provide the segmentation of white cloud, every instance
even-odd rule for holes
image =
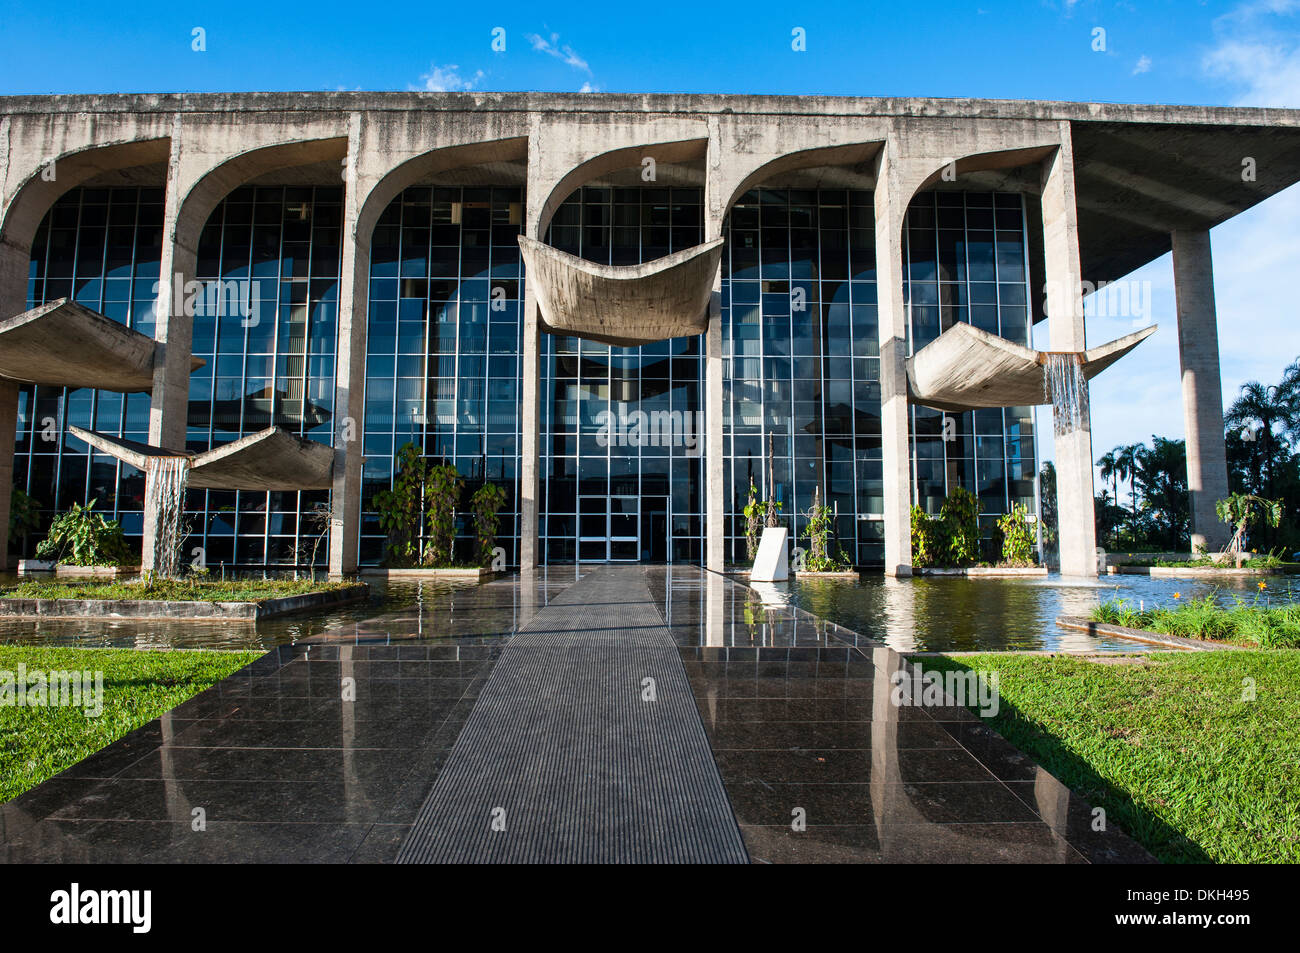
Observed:
[[[1208,77],[1235,90],[1236,105],[1291,107],[1300,106],[1300,36],[1293,15],[1300,11],[1300,0],[1258,0],[1240,6],[1215,20],[1216,44],[1203,58],[1202,67]]]
[[[485,74],[482,70],[476,71],[472,77],[467,78],[462,76],[457,65],[439,66],[431,63],[430,71],[420,76],[420,85],[411,87],[411,89],[436,92],[472,90],[484,78]]]
[[[570,45],[559,43],[559,35],[551,32],[549,39],[538,34],[525,34],[526,38],[535,50],[562,60],[569,66],[589,74],[592,72],[587,61],[580,56]]]
[[[1143,55],[1137,61],[1132,71],[1133,75],[1137,75],[1146,73],[1150,71],[1152,64],[1150,57]]]
[[[585,81],[579,90],[580,93],[594,93],[600,91],[600,87],[589,81]]]
[[[1300,188],[1299,184],[1234,217],[1211,231],[1223,403],[1231,404],[1245,381],[1278,382],[1284,368],[1300,354],[1300,322],[1296,322],[1291,275],[1300,256]],[[1171,257],[1167,255],[1135,271],[1127,280],[1152,282],[1151,318],[1161,329],[1120,365],[1096,378],[1091,387],[1094,458],[1117,445],[1149,440],[1152,433],[1177,439],[1184,436],[1180,368]],[[1226,98],[1236,105],[1300,106],[1300,24],[1292,17],[1300,11],[1300,0],[1259,0],[1243,3],[1215,21],[1215,46],[1202,57],[1202,73],[1210,83],[1232,91]],[[1131,319],[1088,318],[1088,345],[1094,345],[1132,331]],[[1051,414],[1040,413],[1041,457],[1051,457]],[[1047,333],[1045,321],[1036,330],[1035,339]]]

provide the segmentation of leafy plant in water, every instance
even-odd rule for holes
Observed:
[[[506,496],[504,489],[495,484],[486,483],[472,495],[470,501],[478,545],[478,561],[484,567],[491,565],[499,524],[498,513],[505,502]]]
[[[420,448],[408,442],[398,450],[397,469],[392,489],[375,493],[374,503],[380,524],[387,534],[384,564],[394,568],[410,567],[420,564],[420,531],[422,526],[425,501],[425,489],[429,468]]]
[[[929,516],[922,507],[915,505],[911,507],[911,536],[913,565],[920,569],[936,565],[940,557],[940,529],[938,521]]]
[[[1027,518],[1027,510],[1022,504],[1012,504],[1010,512],[998,518],[997,525],[1002,537],[1001,560],[1003,564],[1015,566],[1028,566],[1033,564],[1033,551],[1034,539]]]
[[[36,558],[72,565],[101,566],[119,566],[127,560],[129,552],[120,523],[115,520],[109,520],[94,510],[97,500],[92,500],[84,506],[74,503],[68,511],[55,517],[45,538],[36,547]]]
[[[453,547],[457,532],[455,512],[463,488],[464,482],[454,465],[443,464],[429,468],[426,483],[426,525],[428,540],[424,554],[423,564],[427,566],[451,566],[453,562]]]
[[[946,555],[950,565],[961,566],[971,564],[977,559],[979,550],[978,499],[965,488],[958,486],[948,495],[941,507],[939,519],[942,524],[947,545]]]
[[[747,558],[751,563],[756,557],[763,526],[766,509],[766,504],[759,501],[757,497],[758,491],[751,477],[748,493],[748,499],[743,511],[746,521],[746,548]]]

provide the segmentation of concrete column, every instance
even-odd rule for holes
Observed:
[[[714,292],[706,340],[705,397],[707,402],[706,417],[706,455],[704,476],[706,491],[706,568],[713,572],[723,572],[725,568],[725,514],[726,510],[725,489],[725,465],[723,447],[723,388],[722,323],[720,311],[720,287]]]
[[[1060,123],[1061,144],[1043,164],[1042,199],[1046,295],[1051,350],[1057,351],[1082,351],[1086,346],[1071,140],[1069,123]],[[1086,413],[1079,427],[1064,419],[1055,421],[1055,440],[1061,573],[1070,576],[1095,576],[1097,571],[1093,485],[1093,465],[1090,426]]]
[[[907,321],[903,290],[901,231],[906,210],[906,199],[899,180],[896,147],[892,139],[881,148],[874,199],[877,273],[878,325],[880,358],[885,548],[885,574],[889,576],[910,576],[912,571],[910,528],[910,508],[912,503],[908,405],[905,363],[907,355]]]
[[[532,572],[543,562],[538,531],[541,510],[540,491],[540,473],[541,385],[541,336],[536,298],[525,275],[525,289],[523,323],[523,353],[521,359],[521,412],[520,515],[520,548],[519,555],[521,572]]]
[[[540,471],[541,390],[541,332],[536,299],[529,276],[525,274],[522,322],[521,391],[520,421],[521,429],[519,485],[520,541],[519,559],[521,573],[534,571],[542,564],[543,555],[540,550],[539,523],[541,512],[540,489]],[[540,116],[531,116],[529,121],[525,231],[528,237],[541,240],[546,224],[541,221],[543,207],[550,190],[543,175],[540,135],[541,127]]]
[[[161,251],[158,293],[155,300],[155,360],[148,443],[177,450],[185,448],[192,347],[193,314],[185,314],[185,284],[194,279],[197,265],[197,236],[182,235],[177,227],[183,198],[180,176],[182,141],[181,117],[174,120],[165,197],[164,237]],[[145,509],[142,548],[142,569],[149,570],[158,564],[155,549],[157,527],[154,514]]]
[[[0,544],[0,571],[11,569],[8,541],[8,531],[12,493],[19,386],[16,382],[0,379],[0,532],[4,532]],[[53,505],[54,500],[50,500],[48,505]]]
[[[344,174],[343,236],[338,313],[333,485],[332,489],[329,570],[333,576],[357,571],[363,459],[361,451],[364,422],[365,361],[367,340],[369,251],[370,234],[358,235],[358,224],[363,197],[358,186],[358,162],[361,148],[362,118],[360,113],[353,113],[349,123],[349,145]]]
[[[1218,337],[1209,230],[1173,231],[1172,236],[1173,258],[1186,441],[1187,472],[1191,514],[1191,547],[1193,551],[1222,550],[1228,543],[1227,526],[1216,517],[1215,503],[1229,495],[1225,450]]]
[[[705,568],[713,572],[724,572],[726,559],[726,488],[723,431],[723,349],[721,311],[721,268],[715,277],[705,344],[705,464],[704,468],[706,524]],[[715,115],[707,120],[709,134],[706,158],[705,214],[706,218],[705,241],[723,236],[728,197],[723,181],[724,159],[720,123]]]
[[[0,544],[0,571],[12,568],[8,547],[8,527],[10,514],[17,419],[18,393],[19,388],[16,382],[0,379],[0,531],[4,532]],[[7,318],[22,313],[26,302],[28,266],[30,259],[30,249],[23,249],[7,242],[0,242],[0,318]],[[55,500],[41,501],[52,507]]]

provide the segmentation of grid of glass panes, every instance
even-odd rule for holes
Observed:
[[[190,450],[208,450],[274,425],[317,442],[332,444],[338,298],[342,234],[342,189],[338,187],[244,187],[232,191],[214,210],[200,236],[196,274],[206,293],[194,299],[193,354],[206,362],[190,379],[187,444]],[[329,491],[275,492],[192,490],[186,496],[191,535],[185,544],[186,557],[201,545],[208,567],[327,564]]]
[[[452,462],[465,479],[457,544],[457,557],[470,558],[475,535],[465,516],[468,500],[486,478],[507,490],[497,539],[512,564],[518,562],[519,368],[522,339],[519,302],[522,295],[521,257],[516,238],[522,231],[522,191],[517,188],[409,187],[388,206],[377,223],[372,237],[367,340],[361,562],[372,565],[382,560],[385,535],[373,506],[374,493],[392,487],[396,454],[408,441],[419,445],[432,460]]]
[[[613,559],[700,562],[703,551],[702,335],[630,347],[613,346],[546,334],[543,341],[545,369],[541,472],[545,507],[541,530],[547,563]],[[650,261],[703,242],[702,191],[697,188],[616,188],[584,187],[557,209],[546,239],[552,246],[592,261],[618,265]],[[639,411],[651,415],[668,411],[677,428],[678,439],[642,441],[601,439],[602,420]]]
[[[28,308],[66,297],[150,336],[154,333],[153,306],[161,252],[163,225],[163,191],[157,188],[74,188],[58,199],[35,233],[30,261],[27,301]],[[143,473],[97,452],[65,431],[68,423],[141,442],[148,440],[149,394],[122,394],[90,390],[27,386],[20,389],[14,483],[40,503],[43,524],[71,504],[95,501],[97,511],[122,521],[126,535],[137,545],[142,529]],[[28,535],[22,554],[30,556],[43,531]]]
[[[782,503],[782,519],[795,533],[802,533],[815,488],[821,487],[825,504],[834,508],[837,544],[859,564],[882,559],[882,481],[879,373],[873,195],[870,191],[761,189],[745,194],[732,209],[726,226],[722,302],[724,373],[724,445],[729,562],[746,562],[744,509],[752,479],[759,500],[768,495],[768,447],[771,451],[771,497]]]
[[[912,354],[959,320],[1026,346],[1030,339],[1025,221],[1021,194],[938,191],[919,195],[909,207],[905,232],[905,292],[908,300]],[[1036,465],[1032,407],[1018,407],[947,414],[930,408],[912,407],[913,484],[915,501],[930,513],[937,513],[947,492],[959,485],[979,496],[982,530],[991,535],[995,517],[1017,502],[1036,512],[1034,480]]]

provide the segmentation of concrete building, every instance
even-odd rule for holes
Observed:
[[[200,480],[189,492],[190,540],[212,566],[301,564],[318,533],[309,514],[329,504],[329,568],[344,573],[381,558],[383,538],[372,504],[407,441],[509,491],[501,538],[513,565],[599,560],[690,561],[715,569],[743,558],[743,507],[750,482],[779,499],[797,537],[815,487],[836,510],[837,539],[857,563],[910,572],[909,506],[935,508],[953,485],[975,491],[988,520],[1018,501],[1035,508],[1036,440],[1029,406],[939,400],[941,411],[909,391],[909,357],[963,322],[1012,343],[1025,380],[1033,323],[1048,320],[1052,352],[1084,352],[1083,293],[1173,250],[1195,536],[1209,546],[1222,542],[1212,505],[1227,489],[1209,229],[1300,179],[1300,111],[1003,101],[689,95],[307,93],[0,97],[0,413],[18,425],[0,429],[0,525],[7,524],[11,485],[52,511],[94,497],[151,551],[140,462],[157,453],[204,455],[273,427],[333,448],[332,489],[323,489],[318,459],[295,491],[257,469],[280,441],[265,435],[240,446],[240,481],[224,489]],[[1091,437],[1085,416],[1056,435],[1062,571],[1095,572]],[[926,372],[962,393],[952,362]]]

